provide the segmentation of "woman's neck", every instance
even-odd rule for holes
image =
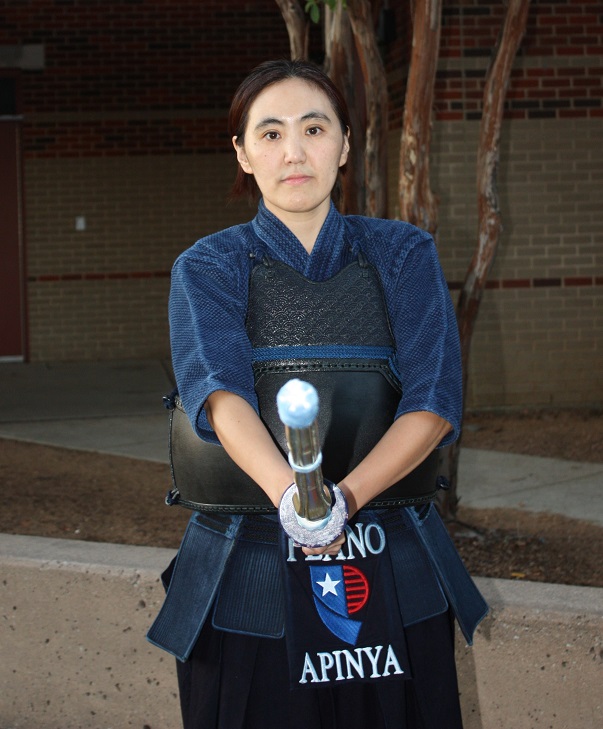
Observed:
[[[308,254],[311,254],[319,234],[328,214],[330,206],[325,209],[315,209],[311,211],[301,213],[295,212],[271,211],[296,237],[300,242]],[[270,210],[270,206],[266,205],[267,209]]]
[[[311,254],[321,229],[324,222],[324,218],[320,221],[311,220],[303,221],[297,219],[293,221],[284,221],[287,226],[300,242],[309,255]]]

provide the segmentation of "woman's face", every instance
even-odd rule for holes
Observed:
[[[266,207],[285,223],[316,213],[327,215],[330,204],[330,196],[337,177],[338,169],[346,162],[349,149],[348,137],[342,133],[340,122],[326,94],[319,88],[301,79],[288,79],[269,86],[261,92],[250,107],[243,144],[239,147],[234,136],[233,141],[239,163],[245,173],[253,174],[263,197]]]

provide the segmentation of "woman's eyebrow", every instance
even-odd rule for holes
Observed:
[[[329,116],[323,112],[315,111],[310,111],[302,116],[300,120],[305,121],[312,119],[316,119],[326,121],[330,123],[331,121]]]
[[[315,119],[318,120],[322,120],[331,123],[331,120],[329,116],[323,112],[312,110],[302,115],[300,119],[302,121],[306,121]],[[266,117],[258,122],[255,127],[256,131],[262,129],[268,126],[279,125],[279,126],[285,124],[284,120],[274,117]]]
[[[284,124],[283,120],[276,118],[268,117],[261,120],[256,124],[255,129],[258,130],[263,128],[267,126],[280,125]]]

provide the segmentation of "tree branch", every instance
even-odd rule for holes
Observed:
[[[480,127],[477,165],[478,221],[478,242],[466,275],[457,306],[457,319],[459,327],[463,376],[463,392],[466,396],[470,348],[480,303],[488,275],[491,268],[499,241],[502,225],[496,181],[499,159],[499,148],[505,99],[513,63],[526,28],[530,0],[509,0],[504,22],[485,81],[482,116]],[[452,518],[456,515],[458,463],[461,445],[461,437],[448,450],[448,469],[451,487],[440,504],[440,509],[445,518]]]
[[[366,0],[348,0],[347,6],[366,89],[366,111],[367,115],[365,159],[366,214],[373,217],[387,217],[387,192],[386,188],[387,172],[388,93],[387,81],[374,30],[370,2]]]
[[[297,0],[274,0],[279,8],[284,19],[289,37],[291,60],[300,59],[306,60],[308,56],[309,32],[309,20],[303,8]]]
[[[430,150],[434,88],[439,53],[441,20],[441,0],[416,0],[413,17],[413,36],[411,60],[405,101],[400,155],[399,192],[400,218],[435,234],[437,227],[438,201],[430,188]]]

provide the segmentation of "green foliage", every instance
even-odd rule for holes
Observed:
[[[339,1],[341,1],[343,9],[346,9],[347,5],[347,0],[307,0],[305,7],[305,12],[309,14],[313,23],[318,23],[320,19],[320,6],[321,2],[326,5],[328,5],[331,10],[335,9]]]

